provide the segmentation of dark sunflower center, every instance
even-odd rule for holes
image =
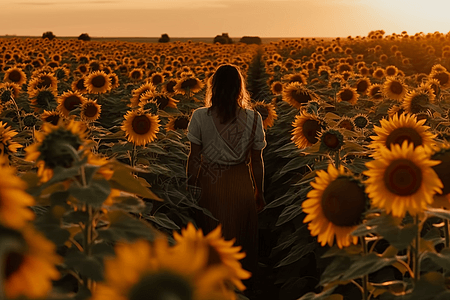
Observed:
[[[424,110],[425,109],[424,106],[429,102],[429,98],[427,94],[419,94],[413,97],[412,97],[410,106],[411,108],[411,112],[415,114],[416,114]]]
[[[399,159],[392,162],[386,169],[383,177],[385,185],[388,190],[394,194],[401,196],[405,196],[412,195],[420,189],[422,182],[422,174],[421,169],[417,166],[411,161],[407,159]]]
[[[81,103],[81,99],[76,95],[71,95],[65,99],[63,104],[65,108],[69,111],[71,111],[76,108],[76,106],[80,105]]]
[[[53,93],[49,91],[44,90],[39,92],[36,98],[36,103],[41,107],[48,107],[52,106],[49,104],[55,101],[55,97]]]
[[[159,108],[163,110],[169,103],[170,100],[169,97],[163,95],[159,95],[154,98],[156,101],[159,107]]]
[[[291,94],[291,95],[294,100],[295,101],[299,103],[306,103],[311,100],[312,100],[311,94],[307,92],[297,91],[299,90],[294,90]]]
[[[190,281],[186,278],[178,274],[170,272],[158,272],[160,273],[149,274],[143,277],[138,283],[133,286],[128,295],[130,300],[194,300],[194,291]]]
[[[306,120],[303,125],[302,130],[303,134],[308,141],[309,143],[314,144],[316,143],[318,139],[317,134],[321,127],[319,121],[315,120]]]
[[[368,121],[366,117],[362,116],[359,116],[354,119],[355,126],[356,126],[361,129],[365,128],[368,124]]]
[[[79,137],[71,132],[64,129],[57,129],[46,136],[39,148],[40,153],[41,151],[40,159],[44,160],[46,167],[53,169],[58,166],[66,168],[72,166],[74,159],[69,149],[67,149],[67,145],[69,145],[78,151],[81,146],[81,141]]]
[[[400,128],[394,129],[388,136],[386,140],[386,146],[389,150],[392,144],[395,144],[402,145],[404,141],[408,141],[408,143],[413,143],[414,147],[414,148],[423,144],[422,138],[418,132],[412,128],[406,127],[402,127]]]
[[[322,140],[323,144],[327,146],[329,148],[333,150],[338,150],[336,149],[340,148],[340,143],[339,139],[336,134],[328,132],[327,132],[323,135]]]
[[[85,89],[84,83],[84,79],[82,78],[78,80],[76,84],[76,86],[77,90],[81,90],[81,91]]]
[[[440,85],[444,85],[448,83],[450,79],[448,73],[444,72],[438,72],[432,77],[439,81]]]
[[[79,66],[79,68],[80,72],[85,73],[88,71],[87,67],[84,65],[83,65]]]
[[[48,76],[42,76],[40,79],[39,83],[37,85],[38,88],[47,88],[51,87],[52,83],[52,81],[50,77]]]
[[[375,77],[379,78],[383,77],[384,74],[383,71],[379,70],[377,70],[374,74]]]
[[[357,90],[357,92],[362,93],[366,92],[369,86],[368,82],[366,80],[363,80],[359,81],[356,88]]]
[[[177,129],[187,129],[189,121],[187,117],[179,117],[181,118],[177,118],[174,123],[174,128]]]
[[[38,120],[35,116],[31,115],[27,115],[23,118],[23,122],[26,127],[31,127],[35,125],[36,125],[36,124]]]
[[[448,151],[447,151],[443,153],[438,153],[432,156],[432,160],[442,161],[441,162],[441,163],[432,167],[433,169],[436,173],[443,184],[444,186],[442,190],[442,195],[446,195],[450,193],[450,152]]]
[[[181,84],[181,88],[184,89],[190,88],[190,89],[194,88],[197,84],[197,79],[193,78],[189,78],[184,80],[183,80]]]
[[[343,128],[350,131],[353,130],[353,126],[354,127],[351,121],[346,119],[344,120],[343,120],[339,123],[339,127],[342,128]]]
[[[5,279],[7,279],[19,269],[24,259],[24,258],[23,254],[18,253],[14,252],[11,252],[6,255],[4,274],[5,274]]]
[[[269,115],[268,109],[264,106],[262,105],[258,105],[257,107],[256,105],[256,109],[260,114],[261,116],[263,121],[266,120]]]
[[[176,81],[170,80],[172,81],[169,81],[166,85],[166,91],[169,93],[173,93],[175,92],[174,89],[175,84],[176,86]]]
[[[146,115],[139,115],[139,116],[135,116],[132,121],[132,124],[133,132],[137,134],[143,135],[148,133],[151,127],[151,122]]]
[[[131,75],[131,78],[137,80],[135,79],[140,79],[141,77],[141,73],[138,71],[133,71]]]
[[[91,81],[92,85],[96,88],[101,88],[105,86],[106,82],[106,78],[102,75],[96,75],[98,76],[94,76]]]
[[[403,86],[400,82],[396,81],[394,81],[390,84],[389,89],[393,94],[400,95],[404,91],[404,87]]]
[[[9,80],[10,80],[16,83],[20,82],[20,81],[22,78],[21,74],[18,70],[14,70],[10,72],[8,76]]]
[[[273,88],[276,93],[281,93],[283,88],[283,85],[280,83],[276,83]]]
[[[382,98],[381,92],[381,88],[378,86],[377,86],[372,89],[371,88],[370,94],[373,98],[378,99]]]
[[[60,118],[60,116],[56,114],[52,114],[54,115],[51,115],[47,117],[46,117],[44,121],[52,124],[53,125],[57,125]]]
[[[210,245],[208,245],[208,250],[209,248],[208,255],[208,259],[207,266],[217,265],[222,263],[222,259],[221,259],[220,255],[216,249]]]
[[[152,77],[152,81],[153,85],[157,85],[163,82],[163,77],[160,75],[155,75]]]
[[[388,68],[386,69],[386,73],[388,76],[392,76],[396,74],[396,70],[393,68]]]
[[[340,97],[342,101],[351,101],[353,99],[354,95],[353,91],[349,90],[350,89],[346,89],[344,90],[340,93]]]
[[[361,222],[362,216],[366,208],[366,199],[364,189],[355,182],[346,177],[341,177],[336,179],[327,186],[323,192],[321,201],[323,213],[328,220],[335,225],[345,227],[357,225]]]
[[[89,118],[91,118],[97,115],[98,111],[98,109],[96,105],[92,103],[87,103],[84,109],[84,115]]]

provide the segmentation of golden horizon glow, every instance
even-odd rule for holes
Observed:
[[[302,0],[149,0],[98,0],[94,1],[82,0],[32,0],[16,1],[4,1],[0,15],[0,35],[39,36],[46,31],[51,31],[57,36],[77,36],[82,33],[87,33],[92,37],[158,37],[165,32],[171,37],[211,37],[226,32],[232,37],[251,35],[263,37],[327,37],[366,36],[370,31],[382,29],[388,34],[406,32],[410,34],[421,32],[426,33],[438,31],[444,33],[450,32],[450,20],[445,13],[450,10],[450,3],[439,0],[420,1],[416,0],[381,0],[377,1],[363,0],[332,0],[328,1]],[[19,16],[22,22],[16,22]]]

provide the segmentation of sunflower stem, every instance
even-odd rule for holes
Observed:
[[[93,216],[93,209],[91,205],[87,204],[86,208],[88,215],[88,220],[85,226],[84,241],[84,250],[87,257],[90,257],[92,254],[91,243],[92,245],[92,239],[93,221],[94,223]],[[93,281],[89,278],[84,279],[85,287],[90,290],[91,290]]]
[[[444,222],[444,229],[445,243],[445,247],[448,248],[450,247],[450,243],[449,228],[449,223],[448,219],[445,219]]]
[[[133,169],[136,165],[137,159],[137,147],[134,143],[133,146],[133,148],[131,153],[130,160],[131,167],[133,167]]]
[[[10,99],[11,99],[13,104],[14,104],[16,113],[17,115],[19,126],[20,131],[24,130],[23,129],[23,123],[20,115],[20,111],[18,106],[14,98],[14,97],[11,96]]]
[[[418,226],[415,240],[414,245],[414,250],[413,255],[414,253],[414,258],[413,263],[414,263],[413,267],[414,275],[414,284],[416,285],[419,279],[420,275],[420,262],[419,258],[420,236],[420,234],[419,217],[420,216],[416,215],[415,220],[415,224]]]
[[[365,274],[362,279],[363,288],[363,292],[362,295],[363,296],[363,300],[367,300],[368,298],[368,274]],[[363,236],[359,239],[361,239],[361,243],[363,248],[363,255],[366,256],[368,251],[367,246],[367,244],[364,236]]]
[[[340,166],[340,151],[336,151],[335,155],[335,159],[334,160],[336,169],[339,170]]]

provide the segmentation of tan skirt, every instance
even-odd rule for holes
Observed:
[[[202,190],[199,205],[209,210],[215,218],[219,220],[218,222],[200,212],[197,217],[197,222],[199,226],[203,231],[205,235],[217,227],[221,223],[223,235],[226,240],[236,239],[235,246],[242,246],[242,251],[246,253],[246,257],[241,262],[244,268],[253,273],[256,271],[257,263],[258,228],[256,203],[254,193],[253,183],[249,166],[242,162],[241,164],[229,166],[214,164],[202,164],[198,179],[198,183]]]

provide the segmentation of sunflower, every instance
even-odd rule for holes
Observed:
[[[407,92],[407,88],[403,82],[403,81],[394,77],[387,77],[386,81],[383,83],[382,88],[382,92],[385,97],[399,101],[403,99]]]
[[[271,92],[275,95],[280,95],[282,93],[283,89],[283,83],[282,83],[279,81],[273,81],[270,87]]]
[[[305,75],[303,74],[305,73],[296,73],[292,74],[285,75],[283,79],[288,83],[297,82],[301,84],[306,85],[307,84],[307,80]]]
[[[144,77],[144,70],[141,68],[134,68],[129,72],[128,76],[132,81],[136,82],[141,81]]]
[[[56,126],[45,122],[41,128],[42,131],[35,131],[36,142],[25,149],[26,155],[25,160],[30,161],[36,161],[38,166],[38,174],[44,182],[50,179],[53,174],[53,169],[60,167],[66,168],[71,167],[74,161],[73,155],[66,147],[71,147],[76,151],[83,150],[86,143],[86,135],[84,123],[72,120],[65,122],[60,119]]]
[[[76,91],[75,92],[71,91],[67,91],[60,96],[58,97],[57,101],[59,104],[57,108],[65,117],[69,117],[70,112],[88,100],[87,98],[86,98],[80,93]]]
[[[60,274],[55,265],[61,263],[62,259],[56,254],[56,247],[40,233],[30,226],[27,226],[20,231],[12,231],[8,229],[2,229],[1,232],[7,236],[15,238],[19,245],[5,254],[6,258],[4,262],[4,282],[2,283],[5,295],[9,299],[16,299],[20,297],[25,297],[30,299],[45,298],[52,289],[52,281],[60,278]]]
[[[57,88],[58,80],[54,74],[50,72],[45,72],[40,74],[35,77],[31,78],[28,84],[28,92],[33,91],[37,89],[48,89],[52,90],[56,92]]]
[[[16,176],[16,170],[10,166],[7,157],[1,154],[0,159],[0,168],[2,176],[0,180],[0,224],[7,227],[17,229],[22,228],[30,221],[34,219],[34,213],[29,207],[35,204],[35,199],[25,192],[26,184],[23,180]]]
[[[434,96],[437,96],[439,94],[440,90],[440,84],[438,80],[433,78],[434,79],[428,79],[426,82],[422,82],[420,86],[419,85],[419,89],[431,90],[434,94]]]
[[[111,89],[114,89],[120,86],[119,78],[118,78],[117,74],[116,74],[112,72],[108,74],[109,80],[110,78],[111,85]]]
[[[71,88],[73,91],[77,91],[81,93],[87,93],[87,90],[85,84],[86,77],[83,77],[76,79],[72,82],[71,87]]]
[[[388,66],[385,69],[386,76],[395,76],[397,75],[399,71],[397,67],[392,65]]]
[[[177,130],[186,130],[188,126],[190,120],[189,116],[185,115],[179,115],[181,116],[174,117],[170,117],[166,126],[166,131],[172,130],[176,131]]]
[[[39,88],[30,92],[29,97],[31,104],[34,108],[36,112],[41,112],[46,109],[53,109],[57,107],[57,100],[58,96],[55,90],[54,90],[50,88]]]
[[[86,76],[86,78],[84,82],[85,87],[88,93],[98,94],[102,94],[107,92],[111,90],[111,83],[110,78],[107,74],[102,71],[95,71]]]
[[[22,120],[24,127],[24,129],[30,129],[35,127],[36,126],[40,127],[39,126],[40,122],[39,116],[38,118],[34,113],[25,113]]]
[[[83,121],[92,122],[96,120],[100,117],[101,109],[101,105],[97,104],[97,100],[86,100],[83,104],[82,102],[80,116]]]
[[[291,140],[293,140],[296,145],[299,149],[303,149],[310,146],[314,144],[318,141],[318,135],[321,130],[323,126],[322,122],[316,115],[305,113],[303,113],[296,116],[295,120],[292,124],[293,127]]]
[[[61,112],[59,111],[53,110],[55,111],[50,111],[44,110],[40,117],[42,121],[56,126],[58,123],[61,118],[62,120]]]
[[[395,217],[404,217],[407,212],[413,215],[420,213],[426,208],[427,204],[432,204],[434,193],[441,193],[442,183],[432,167],[439,164],[439,161],[435,161],[430,159],[423,147],[416,147],[411,143],[404,141],[401,145],[397,144],[392,145],[390,150],[384,148],[380,148],[376,159],[366,163],[367,171],[362,173],[368,177],[366,184],[366,191],[371,199],[374,206],[385,209],[388,214],[392,214]]]
[[[383,98],[382,89],[381,85],[379,84],[372,84],[369,88],[367,93],[372,99],[379,100]]]
[[[167,95],[171,95],[175,94],[175,92],[174,88],[177,83],[178,82],[174,79],[170,79],[163,85],[162,90],[163,92],[169,94]]]
[[[229,280],[240,290],[246,289],[241,280],[250,278],[251,273],[243,269],[239,261],[245,257],[245,253],[239,252],[242,248],[239,246],[233,246],[234,240],[227,241],[222,237],[221,224],[217,227],[206,236],[203,235],[201,230],[197,231],[193,225],[189,223],[186,229],[182,229],[181,234],[174,232],[174,238],[177,243],[174,249],[185,252],[185,249],[195,249],[198,244],[207,246],[208,250],[208,258],[206,267],[213,267],[223,265],[229,270],[230,277]]]
[[[377,67],[374,71],[372,75],[374,78],[378,79],[382,79],[384,78],[386,74],[384,69],[380,67]]]
[[[266,103],[258,101],[259,102],[257,102],[253,104],[253,108],[261,115],[263,121],[263,125],[264,129],[266,129],[273,126],[274,122],[277,118],[277,114],[275,110],[275,106],[271,103]]]
[[[350,172],[346,172],[342,165],[339,170],[329,163],[327,171],[323,170],[318,170],[316,174],[315,182],[311,182],[312,190],[307,194],[307,198],[302,204],[303,211],[307,214],[303,222],[307,224],[312,236],[318,236],[318,241],[323,246],[327,245],[332,246],[335,240],[339,248],[347,247],[352,244],[357,244],[358,238],[349,234],[362,222],[367,206],[367,197],[361,184]]]
[[[132,97],[130,100],[130,104],[133,108],[134,107],[138,106],[141,100],[141,96],[147,93],[148,92],[152,94],[156,93],[156,89],[154,85],[151,83],[144,83],[146,84],[142,84],[138,89],[132,91]]]
[[[152,84],[154,86],[156,86],[163,83],[164,81],[164,75],[160,72],[154,72],[150,77],[148,80],[148,82]]]
[[[358,94],[355,88],[353,88],[347,85],[346,85],[341,88],[341,90],[336,94],[338,102],[345,102],[354,105],[357,103],[358,98]]]
[[[1,103],[5,103],[10,101],[12,96],[13,99],[17,99],[21,91],[21,88],[17,84],[9,82],[3,82],[5,83],[0,83],[0,99]]]
[[[311,91],[301,84],[297,82],[293,82],[288,84],[284,86],[282,94],[282,99],[286,102],[298,109],[300,109],[302,105],[306,103],[311,100],[317,99],[317,96]]]
[[[26,82],[27,78],[26,74],[25,74],[21,68],[13,67],[11,68],[9,68],[5,73],[3,81],[7,82],[11,82],[16,84],[20,87],[21,86]]]
[[[353,67],[349,64],[345,62],[341,63],[339,63],[336,68],[337,72],[341,74],[342,73],[345,71],[353,72],[351,71],[353,71]]]
[[[367,115],[361,114],[356,114],[358,115],[354,116],[352,120],[354,125],[357,130],[361,130],[365,129],[369,126],[370,122],[369,117],[368,119]]]
[[[327,130],[322,130],[319,134],[320,145],[320,149],[327,152],[333,152],[338,151],[343,147],[344,143],[345,143],[343,134],[338,130],[334,129],[325,129]]]
[[[356,91],[361,95],[365,95],[367,92],[371,84],[370,80],[366,77],[363,77],[358,80],[355,85]]]
[[[353,131],[355,129],[355,125],[352,119],[346,116],[343,116],[338,122],[336,126],[337,128],[341,128],[349,131]]]
[[[138,146],[143,146],[153,141],[156,137],[156,135],[159,131],[159,123],[160,121],[158,116],[147,113],[140,109],[129,111],[124,117],[125,119],[122,124],[121,128],[126,134],[128,141]]]
[[[175,92],[179,94],[185,94],[189,91],[190,94],[194,94],[199,92],[203,87],[204,85],[202,81],[196,77],[183,77],[179,79],[177,83],[174,87]]]
[[[228,275],[226,266],[205,269],[208,253],[207,244],[197,244],[189,248],[177,247],[169,247],[166,238],[158,237],[151,246],[147,241],[138,240],[131,244],[118,243],[115,248],[116,258],[105,259],[105,281],[98,284],[91,300],[135,300],[147,298],[149,294],[156,299],[194,299],[198,300],[217,299],[233,299],[234,293],[225,290],[223,282]]]
[[[139,106],[143,107],[146,103],[147,103],[152,101],[157,103],[159,109],[163,110],[167,107],[176,108],[179,101],[174,99],[167,94],[163,93],[156,93],[148,92],[144,94],[143,94],[140,99]]]
[[[428,131],[429,127],[423,125],[426,120],[417,121],[416,115],[406,114],[394,114],[394,116],[388,120],[384,119],[380,121],[381,127],[374,126],[374,132],[378,135],[370,137],[374,140],[370,143],[369,147],[376,149],[384,148],[387,149],[391,149],[395,145],[401,145],[405,141],[412,144],[414,148],[421,146],[430,150],[434,143],[433,139],[437,136]]]
[[[0,123],[0,155],[10,154],[12,153],[16,153],[18,149],[23,147],[22,145],[14,141],[13,140],[13,139],[18,133],[5,123],[4,124],[1,120]]]
[[[410,113],[416,114],[428,110],[427,104],[434,103],[435,99],[434,93],[430,87],[426,86],[422,86],[422,88],[417,89],[409,91],[404,97],[402,102],[402,106],[404,110]]]
[[[450,88],[450,72],[446,71],[447,70],[444,70],[440,71],[433,71],[429,76],[430,79],[434,79],[438,80],[442,89],[446,89]]]

